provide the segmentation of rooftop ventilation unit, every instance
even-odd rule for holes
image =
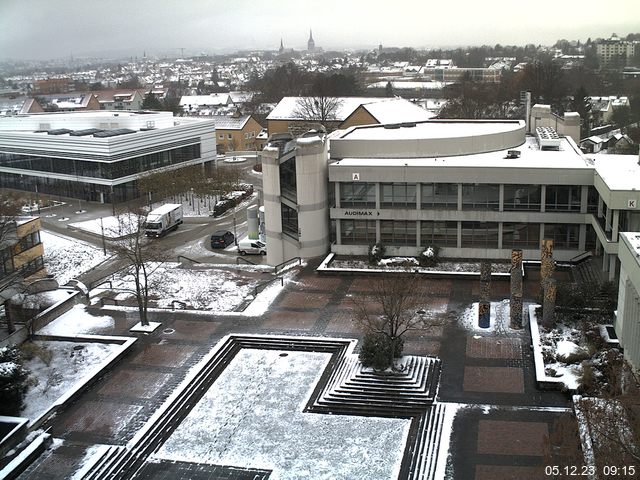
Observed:
[[[554,128],[550,127],[536,127],[536,138],[539,146],[541,150],[547,150],[551,149],[558,150],[560,147],[561,140]]]

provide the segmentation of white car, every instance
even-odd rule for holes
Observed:
[[[266,255],[266,245],[258,240],[245,240],[238,243],[238,251],[240,255],[255,254]]]

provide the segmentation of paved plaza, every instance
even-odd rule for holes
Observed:
[[[254,318],[240,315],[215,315],[182,311],[154,312],[152,320],[162,322],[162,327],[149,335],[140,335],[132,350],[74,403],[51,419],[45,426],[54,437],[64,440],[62,446],[51,449],[21,475],[21,479],[61,479],[70,477],[87,456],[87,450],[96,445],[125,445],[177,387],[191,367],[198,363],[223,336],[230,334],[281,334],[361,339],[361,333],[352,319],[352,297],[371,291],[372,278],[357,275],[321,276],[314,271],[316,264],[311,263],[297,274],[264,315]],[[540,470],[543,452],[543,440],[553,427],[554,421],[568,412],[569,398],[561,393],[540,391],[535,386],[533,361],[528,332],[511,330],[490,333],[462,328],[457,320],[463,311],[478,300],[479,289],[478,280],[423,279],[430,296],[425,300],[431,314],[442,318],[444,325],[410,332],[406,337],[404,354],[437,356],[443,361],[438,400],[459,405],[460,409],[453,424],[450,453],[456,479],[496,480],[544,478]],[[255,470],[221,469],[182,463],[158,462],[146,465],[136,478],[244,479],[268,478],[269,472]],[[114,327],[95,333],[130,336],[128,329],[138,321],[134,314],[115,309],[99,312],[114,317]],[[492,302],[508,298],[509,281],[495,280],[492,284]],[[525,280],[525,302],[536,301],[537,281],[534,273]]]

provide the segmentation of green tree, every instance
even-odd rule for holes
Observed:
[[[592,106],[585,88],[581,85],[574,94],[570,106],[572,111],[579,113],[581,118],[581,138],[583,139],[588,137],[590,132],[591,114],[591,110]]]
[[[151,110],[163,110],[163,104],[154,94],[150,92],[146,94],[146,95],[141,106],[142,109]]]
[[[612,117],[613,122],[618,128],[623,129],[630,124],[631,120],[631,111],[630,107],[626,106],[620,106],[618,107],[614,107]]]
[[[385,90],[385,96],[390,97],[394,97],[394,91],[392,83],[390,81],[386,83]]]
[[[23,408],[24,404],[24,397],[28,388],[27,380],[29,371],[23,368],[21,355],[19,350],[15,347],[0,347],[0,415],[11,416],[18,416]]]

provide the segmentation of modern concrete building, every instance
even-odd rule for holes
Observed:
[[[174,118],[171,112],[128,111],[122,112],[94,111],[92,112],[31,114],[0,118],[0,184],[5,187],[108,203],[117,203],[138,197],[137,178],[147,173],[216,161],[215,125],[212,120],[192,118]]]
[[[607,67],[617,63],[620,68],[628,64],[630,59],[634,56],[637,48],[639,48],[640,42],[634,41],[626,41],[621,39],[614,35],[608,39],[599,41],[596,44],[596,53],[600,61],[601,67]]]
[[[619,284],[619,290],[618,305],[615,329],[621,345],[624,349],[624,356],[636,369],[640,368],[640,232],[634,233],[624,233],[620,234],[619,255],[621,264]]]
[[[40,238],[40,232],[41,222],[39,217],[27,217],[16,219],[1,225],[0,252],[0,291],[8,280],[15,274],[26,277],[44,268],[43,254],[44,250]]]
[[[262,153],[266,227],[269,263],[277,263],[295,256],[309,257],[329,252],[348,255],[365,255],[372,243],[383,242],[389,254],[415,256],[427,246],[439,246],[443,257],[505,259],[513,248],[523,249],[524,259],[539,259],[540,240],[550,237],[555,242],[554,257],[559,260],[568,260],[589,250],[601,258],[602,268],[612,280],[616,276],[619,231],[640,231],[640,167],[635,156],[611,156],[594,159],[584,156],[571,137],[558,135],[551,127],[537,127],[533,135],[527,134],[525,121],[479,121],[431,120],[426,122],[360,126],[334,132],[327,137],[314,132],[298,139],[276,135]]]

